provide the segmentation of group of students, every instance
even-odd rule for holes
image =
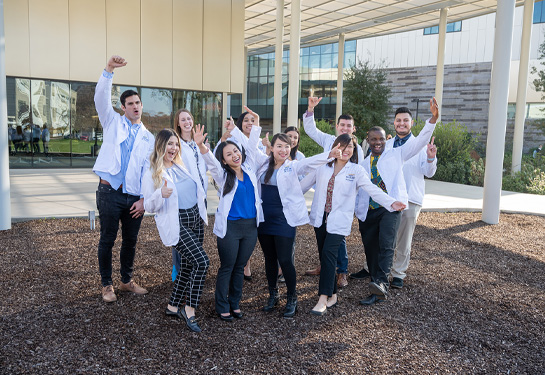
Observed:
[[[338,255],[346,236],[350,234],[354,213],[358,218],[371,278],[370,289],[372,293],[362,304],[372,304],[387,297],[390,270],[399,219],[408,202],[402,169],[404,161],[411,159],[425,148],[433,132],[438,115],[437,102],[430,100],[431,116],[417,138],[399,147],[385,150],[386,135],[381,127],[373,127],[368,133],[371,155],[365,159],[354,135],[353,119],[350,126],[336,126],[341,134],[337,137],[321,133],[316,129],[313,112],[320,99],[311,97],[303,120],[306,132],[323,146],[324,153],[306,158],[297,151],[298,133],[297,128],[288,128],[285,133],[275,134],[269,143],[267,135],[262,140],[258,114],[246,107],[246,113],[239,117],[237,127],[232,119],[226,123],[228,137],[212,151],[208,147],[203,125],[193,125],[193,118],[187,110],[179,110],[175,117],[175,129],[163,129],[153,138],[140,121],[142,105],[138,96],[131,93],[122,100],[123,117],[97,103],[97,110],[104,128],[104,144],[94,169],[101,179],[97,195],[101,224],[101,239],[99,243],[99,265],[101,269],[104,301],[116,301],[111,279],[111,245],[109,249],[109,269],[104,259],[108,260],[108,246],[102,245],[104,238],[112,238],[112,229],[103,228],[102,207],[107,215],[111,208],[107,208],[99,193],[107,184],[110,193],[124,194],[132,197],[118,215],[104,219],[104,225],[112,224],[112,220],[138,220],[138,228],[144,210],[154,214],[162,242],[173,249],[176,276],[166,314],[183,319],[192,331],[201,332],[195,315],[210,262],[203,245],[204,227],[207,223],[206,202],[207,183],[206,171],[210,172],[218,191],[219,203],[215,216],[214,229],[220,261],[215,290],[215,309],[220,319],[230,321],[244,317],[240,305],[245,266],[259,240],[264,255],[269,297],[262,310],[271,312],[278,303],[278,272],[280,266],[286,283],[287,297],[283,317],[293,317],[297,310],[296,273],[294,259],[296,227],[308,223],[314,227],[321,267],[317,302],[309,313],[321,316],[337,304],[336,268]],[[132,281],[132,262],[134,258],[134,243],[126,247],[125,230],[120,257],[122,282],[119,290],[143,294],[148,292]],[[98,85],[95,97],[109,95],[113,69],[126,65],[126,60],[112,55]],[[313,186],[315,190],[310,216],[307,211],[304,193]],[[133,179],[136,170],[141,173],[141,190],[135,193]],[[103,153],[116,158],[115,166],[105,166],[101,157]],[[105,138],[109,131],[108,123],[117,125],[110,142]],[[427,153],[435,158],[433,141],[427,148]],[[124,267],[123,255],[129,252],[133,255]],[[133,155],[136,147],[143,151],[140,156]],[[151,150],[148,163],[145,150]]]

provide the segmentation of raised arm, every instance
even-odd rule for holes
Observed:
[[[356,184],[358,189],[363,188],[369,195],[372,199],[391,212],[396,211],[400,211],[406,208],[405,204],[396,200],[388,195],[381,189],[372,183],[367,172],[363,167],[359,166],[357,176]]]
[[[117,116],[119,116],[112,107],[111,98],[112,83],[113,73],[116,68],[125,66],[127,63],[121,56],[113,55],[108,61],[106,66],[96,86],[94,99],[97,112],[103,128],[106,129],[111,124],[113,119]]]
[[[329,151],[324,152],[320,154],[304,159],[300,161],[293,161],[292,164],[295,170],[297,175],[303,175],[308,173],[312,171],[326,163],[330,160],[341,156],[342,153],[340,149],[341,145],[339,143],[336,147]]]
[[[423,175],[429,178],[433,177],[436,171],[437,167],[437,148],[434,142],[435,137],[432,137],[431,142],[427,145],[426,152],[422,152],[422,157],[420,160],[420,170]]]
[[[414,141],[405,143],[403,146],[397,148],[401,154],[404,161],[408,160],[418,153],[421,149],[425,147],[430,140],[431,137],[435,128],[436,123],[439,116],[439,111],[437,102],[435,98],[431,98],[430,101],[430,110],[432,114],[432,117],[426,121],[426,123],[424,127]]]
[[[335,136],[325,133],[319,130],[316,126],[314,115],[314,109],[323,98],[312,97],[308,97],[308,105],[307,112],[303,116],[303,126],[305,131],[307,135],[322,147],[324,148],[330,144],[332,138],[335,139]]]
[[[223,184],[225,179],[224,175],[225,175],[224,171],[220,163],[206,146],[204,143],[208,133],[204,133],[204,127],[198,124],[192,130],[193,134],[193,138],[196,144],[199,148],[200,152],[207,167],[213,178],[219,186],[223,187]]]

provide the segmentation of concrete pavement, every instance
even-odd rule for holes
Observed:
[[[46,218],[87,217],[89,211],[97,211],[95,201],[95,193],[99,178],[89,169],[12,169],[10,173],[11,199],[11,208],[12,222]],[[479,187],[427,180],[423,211],[481,211],[483,189]],[[545,196],[502,191],[500,206],[501,212],[532,214],[545,216]],[[214,186],[210,183],[208,193],[208,214],[214,214],[218,203],[218,199]],[[305,195],[309,209],[312,201],[313,192],[311,191]]]

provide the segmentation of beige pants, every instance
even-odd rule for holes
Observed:
[[[397,234],[397,242],[391,273],[392,277],[403,279],[406,277],[406,271],[409,265],[412,239],[420,211],[422,207],[419,205],[409,202],[408,208],[402,212],[401,222]]]

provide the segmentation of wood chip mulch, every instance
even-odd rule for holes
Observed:
[[[41,220],[14,224],[11,230],[0,232],[0,373],[5,374],[381,374],[545,374],[545,217],[502,214],[498,225],[488,225],[480,221],[480,213],[421,213],[414,237],[412,259],[403,290],[392,290],[389,300],[371,307],[359,306],[358,301],[368,295],[368,280],[353,280],[340,292],[339,305],[320,318],[308,313],[317,301],[318,277],[304,276],[304,271],[318,264],[313,228],[307,225],[298,229],[295,261],[298,275],[299,309],[294,319],[282,319],[281,314],[285,301],[285,286],[281,288],[283,297],[276,311],[268,314],[260,310],[267,297],[267,291],[262,251],[257,245],[252,259],[253,280],[245,283],[241,306],[246,316],[230,324],[220,321],[214,311],[214,290],[219,262],[215,237],[212,233],[213,217],[205,235],[205,245],[211,264],[198,316],[203,333],[191,333],[181,320],[163,315],[171,290],[171,249],[162,246],[152,217],[145,217],[140,233],[135,264],[135,281],[150,291],[145,297],[119,292],[117,303],[105,304],[101,299],[97,257],[98,229],[91,231],[87,219]],[[356,272],[364,265],[365,259],[356,221],[348,241],[349,271]],[[119,284],[119,238],[114,253],[114,287]]]

